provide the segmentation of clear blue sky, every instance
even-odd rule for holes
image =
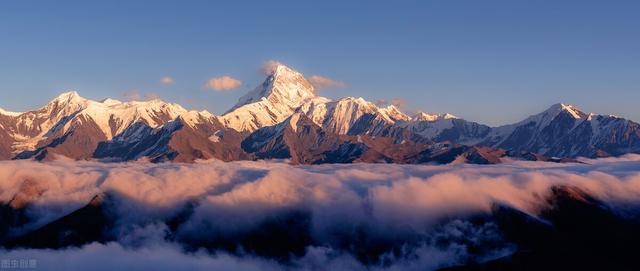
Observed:
[[[260,83],[264,77],[256,71],[265,60],[279,60],[308,75],[316,74],[343,81],[346,88],[322,90],[321,94],[329,97],[360,96],[372,100],[400,97],[407,99],[409,109],[420,109],[432,112],[450,112],[467,119],[490,124],[501,124],[515,121],[557,102],[572,103],[587,111],[620,115],[640,121],[640,1],[539,1],[476,1],[192,1],[0,1],[0,108],[18,111],[39,107],[64,90],[74,89],[87,98],[121,97],[123,92],[132,90],[155,93],[165,100],[180,103],[187,107],[221,113],[228,109],[240,96]],[[203,87],[208,78],[228,75],[243,81],[243,85],[234,91],[216,92]],[[175,84],[165,85],[158,82],[164,76],[175,77]]]

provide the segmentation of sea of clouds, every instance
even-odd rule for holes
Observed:
[[[294,166],[281,162],[232,162],[206,161],[190,164],[113,163],[58,161],[44,163],[28,161],[0,161],[0,203],[7,203],[28,186],[37,186],[38,196],[28,199],[30,222],[12,231],[18,233],[36,229],[86,205],[95,196],[107,192],[114,203],[110,211],[116,219],[111,234],[115,241],[57,250],[43,249],[0,250],[1,259],[36,259],[40,270],[115,270],[119,269],[178,270],[426,270],[468,262],[492,259],[512,253],[515,247],[501,240],[500,231],[490,222],[471,222],[467,217],[490,212],[496,204],[508,206],[535,216],[553,186],[566,185],[578,187],[610,206],[622,210],[640,202],[640,155],[629,155],[619,158],[583,159],[581,164],[511,161],[498,165],[414,165],[362,164]],[[185,213],[189,214],[176,230],[170,230],[166,222]],[[241,249],[255,240],[259,243],[255,251]],[[471,251],[469,247],[487,248]],[[235,245],[234,249],[218,244]]]

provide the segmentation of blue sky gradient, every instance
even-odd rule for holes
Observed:
[[[495,125],[518,121],[557,102],[572,103],[585,111],[621,115],[640,122],[640,1],[632,1],[367,1],[50,1],[0,1],[0,107],[9,110],[20,111],[38,107],[62,91],[74,89],[87,98],[98,99],[109,97],[123,99],[122,93],[135,90],[141,93],[153,93],[168,101],[176,102],[193,109],[206,109],[219,115],[231,107],[239,97],[260,83],[264,76],[258,72],[261,63],[271,59],[278,60],[308,75],[321,75],[344,82],[347,87],[321,90],[320,94],[328,97],[361,96],[371,101],[399,97],[407,100],[407,110],[423,110],[431,112],[449,112],[469,120]],[[208,78],[229,75],[242,81],[243,85],[233,91],[217,92],[203,87]],[[175,84],[165,86],[159,82],[163,76],[175,77]]]

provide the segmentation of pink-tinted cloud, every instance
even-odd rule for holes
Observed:
[[[309,77],[309,81],[314,87],[319,88],[341,88],[345,87],[345,84],[341,81],[336,80],[318,75],[313,75]]]
[[[402,109],[406,108],[407,104],[408,104],[407,100],[397,97],[393,97],[391,101],[391,105],[392,105],[398,108],[398,109]]]
[[[167,85],[173,84],[175,83],[175,79],[174,78],[169,76],[165,76],[160,79],[160,83]]]
[[[392,105],[399,109],[405,109],[408,103],[405,99],[398,97],[394,97],[390,100],[380,99],[374,102],[377,106],[382,107],[390,105]]]
[[[486,237],[493,246],[495,228],[490,225],[474,225],[457,219],[441,227],[446,218],[492,212],[492,206],[497,203],[531,214],[548,204],[544,199],[553,186],[568,185],[584,190],[611,208],[626,202],[636,207],[640,197],[640,155],[629,155],[624,157],[594,160],[583,160],[585,164],[561,164],[510,160],[496,166],[466,165],[456,166],[359,164],[306,166],[301,167],[275,162],[238,162],[204,161],[193,164],[103,163],[92,161],[53,161],[46,163],[27,161],[5,161],[0,164],[0,202],[9,202],[21,193],[29,207],[28,215],[33,224],[23,225],[28,229],[38,228],[82,207],[96,194],[113,193],[109,212],[120,222],[112,225],[113,243],[93,243],[82,247],[59,250],[20,249],[8,250],[0,249],[0,254],[9,259],[37,259],[39,270],[53,270],[70,262],[78,269],[110,270],[125,265],[135,269],[172,270],[187,265],[194,270],[218,269],[225,270],[272,270],[291,269],[271,260],[240,253],[229,255],[221,251],[211,255],[204,250],[185,254],[177,241],[166,242],[168,228],[165,221],[181,214],[189,201],[197,201],[175,235],[176,240],[211,240],[212,245],[220,235],[228,241],[266,231],[260,227],[266,221],[283,221],[285,229],[302,231],[316,242],[304,247],[304,256],[294,259],[294,265],[301,270],[430,270],[465,262],[467,253],[464,240],[481,240]],[[418,233],[420,242],[407,247],[409,257],[394,257],[390,250],[388,265],[372,268],[363,265],[347,250],[341,250],[339,244],[353,240],[346,238],[354,229],[367,238],[380,238],[401,246],[406,235],[412,243]],[[449,246],[428,241],[432,233],[452,242]],[[295,215],[302,215],[304,223],[294,224],[288,223],[292,210]],[[25,193],[34,189],[43,193]],[[349,243],[347,248],[363,244]],[[504,251],[499,246],[494,253]]]
[[[121,94],[126,100],[131,101],[147,101],[152,100],[159,99],[159,95],[155,93],[151,92],[143,92],[134,89],[134,90],[125,91]]]
[[[242,85],[242,81],[239,80],[229,76],[221,76],[223,77],[218,77],[212,78],[207,81],[205,85],[205,88],[210,89],[217,91],[228,91],[237,88]]]
[[[284,65],[280,62],[275,60],[269,60],[265,62],[264,62],[260,69],[260,72],[265,75],[271,75],[279,65]]]

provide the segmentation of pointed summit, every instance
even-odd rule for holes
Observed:
[[[85,108],[89,105],[90,101],[82,97],[75,91],[69,91],[63,93],[59,95],[42,108],[41,109],[51,115],[61,115],[59,114],[67,115],[71,114],[71,113]]]
[[[85,99],[79,95],[80,94],[76,91],[70,91],[62,93],[60,95],[55,98],[52,102],[57,102],[64,103],[73,102],[83,101],[87,100]]]
[[[553,114],[555,113],[556,115],[560,113],[561,112],[565,112],[569,113],[572,117],[576,119],[580,119],[588,115],[589,114],[587,114],[583,112],[575,106],[568,104],[562,103],[558,103],[553,105],[547,110],[544,112],[549,112]]]
[[[529,117],[523,121],[517,124],[533,122],[537,123],[537,127],[545,127],[551,123],[555,119],[560,115],[567,116],[571,119],[579,120],[582,119],[586,119],[589,115],[581,111],[575,106],[563,103],[558,103],[551,106],[546,110],[538,114]]]
[[[230,112],[244,105],[261,101],[262,100],[268,100],[274,103],[283,103],[289,106],[298,107],[304,100],[315,96],[315,89],[306,79],[302,74],[282,64],[277,64],[271,73],[261,85],[239,99],[237,103],[229,112]]]
[[[271,73],[261,85],[239,99],[237,104],[224,114],[223,118],[227,126],[241,132],[248,131],[253,131],[261,127],[272,125],[280,122],[288,117],[307,100],[316,97],[315,89],[307,79],[300,73],[282,64],[276,64],[272,69]]]

